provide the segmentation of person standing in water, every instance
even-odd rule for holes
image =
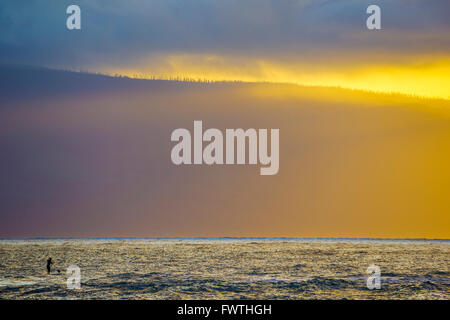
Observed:
[[[53,264],[51,256],[49,259],[48,257],[47,264],[47,271],[49,275],[51,271],[51,265]]]

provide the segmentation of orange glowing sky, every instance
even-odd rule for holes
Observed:
[[[6,2],[2,8],[2,31],[0,35],[0,63],[42,66],[67,70],[82,70],[141,78],[189,78],[198,80],[291,83],[306,85],[340,87],[388,93],[393,92],[417,96],[450,99],[450,25],[448,15],[450,4],[447,0],[434,0],[432,6],[428,1],[414,0],[381,0],[381,30],[368,30],[366,26],[368,0],[301,0],[283,1],[261,0],[205,0],[181,2],[173,0],[134,0],[133,5],[119,1],[107,4],[99,0],[80,1],[88,18],[83,19],[82,30],[70,32],[63,27],[59,13],[65,11],[64,3],[55,4],[50,0],[44,0],[38,3],[26,4],[15,1]],[[37,11],[47,12],[45,19],[35,15]]]
[[[4,153],[0,160],[1,189],[0,216],[0,237],[191,237],[196,236],[281,237],[450,238],[450,100],[425,99],[322,87],[306,87],[284,84],[204,84],[144,81],[56,71],[23,69],[9,71],[15,74],[16,83],[4,80],[6,91],[0,96],[7,99],[0,111],[0,140]],[[275,176],[261,176],[256,165],[220,166],[175,166],[170,159],[171,149],[170,134],[176,128],[191,128],[195,119],[202,119],[205,128],[280,128],[280,170]],[[7,71],[2,71],[0,79],[10,79]],[[28,92],[16,91],[25,86]]]
[[[257,59],[250,57],[226,57],[218,55],[188,54],[168,54],[168,55],[141,61],[137,67],[126,67],[122,68],[112,67],[99,67],[95,70],[108,74],[127,76],[132,78],[187,79],[214,81],[232,81],[255,82],[287,83],[314,86],[338,87],[388,93],[398,93],[417,96],[450,99],[450,56],[432,56],[405,58],[401,61],[385,62],[376,61],[372,63],[370,55],[364,61],[362,55],[355,57],[354,64],[347,60],[345,62],[320,60],[307,63],[299,60],[292,59],[286,62],[282,59],[274,60]]]

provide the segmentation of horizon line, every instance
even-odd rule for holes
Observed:
[[[387,241],[391,240],[426,241],[450,241],[450,238],[393,238],[389,237],[383,238],[377,237],[373,238],[369,237],[232,237],[228,236],[222,237],[166,237],[162,236],[160,237],[34,237],[12,238],[8,238],[0,237],[0,241],[7,240],[148,240],[218,240],[222,240],[226,239],[235,240],[296,240],[383,240]]]
[[[212,80],[205,78],[195,78],[174,76],[152,75],[141,76],[137,75],[133,76],[117,73],[108,73],[97,71],[91,71],[87,69],[63,68],[58,68],[47,66],[0,64],[0,67],[21,68],[26,68],[51,71],[75,73],[87,75],[107,77],[113,79],[123,79],[147,81],[159,81],[201,84],[261,84],[284,85],[288,85],[307,88],[319,88],[334,89],[372,94],[377,95],[382,95],[394,97],[401,97],[413,99],[428,100],[433,100],[450,102],[450,97],[434,96],[428,95],[412,94],[396,91],[387,91],[356,88],[334,85],[318,85],[304,84],[296,82],[284,82],[264,80],[265,81],[226,80]]]
[[[308,88],[321,88],[345,90],[380,95],[393,96],[397,96],[416,99],[429,100],[437,100],[450,101],[450,97],[435,96],[429,95],[412,94],[398,91],[387,91],[349,87],[336,85],[315,85],[296,82],[285,82],[265,80],[259,80],[251,81],[234,79],[236,80],[213,80],[206,78],[197,78],[174,76],[152,75],[150,74],[141,76],[139,75],[129,75],[118,73],[108,73],[85,70],[61,69],[49,68],[49,70],[75,72],[83,74],[97,75],[120,79],[143,80],[150,80],[187,83],[210,84],[219,84],[223,83],[236,84],[264,84],[285,85],[289,85]]]

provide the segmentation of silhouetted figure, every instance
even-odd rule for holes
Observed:
[[[51,271],[51,265],[53,264],[51,256],[49,259],[48,257],[47,264],[47,269],[49,275]]]

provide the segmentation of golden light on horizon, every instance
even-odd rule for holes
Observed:
[[[425,57],[407,62],[383,63],[379,62],[365,63],[357,60],[354,64],[333,62],[327,63],[311,63],[290,61],[254,59],[238,57],[228,57],[213,55],[185,54],[173,54],[141,62],[138,67],[101,67],[99,71],[107,74],[125,76],[133,78],[180,79],[187,79],[209,81],[231,81],[254,82],[286,83],[310,86],[338,87],[385,93],[397,93],[422,97],[446,99],[450,99],[450,57],[445,56],[433,57]]]

